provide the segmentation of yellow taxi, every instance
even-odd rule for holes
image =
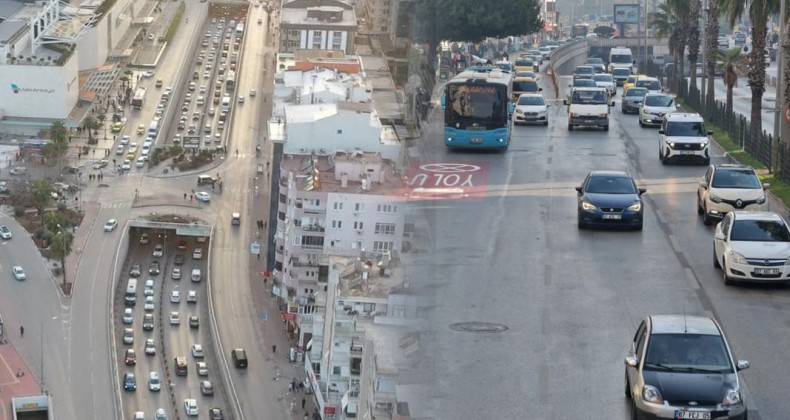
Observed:
[[[116,133],[120,132],[123,128],[123,122],[119,121],[115,122],[112,125],[111,131],[114,133]]]
[[[542,91],[542,88],[539,87],[537,82],[534,78],[528,77],[516,77],[513,81],[513,87],[512,91],[513,97],[513,102],[516,103],[520,95],[527,93],[537,93]]]
[[[141,136],[142,135],[145,133],[145,128],[144,124],[139,124],[136,131],[136,134]]]
[[[128,152],[126,156],[126,159],[131,161],[135,160],[136,156],[136,152]]]
[[[648,77],[648,76],[641,74],[634,74],[629,76],[626,80],[623,85],[623,95],[630,87],[634,87],[638,78]]]
[[[537,66],[534,62],[531,57],[520,57],[515,60],[514,67],[515,67],[514,72],[523,71],[538,71]]]

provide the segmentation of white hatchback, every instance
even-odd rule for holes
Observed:
[[[764,189],[770,184],[763,184],[752,167],[745,165],[725,164],[710,165],[698,187],[697,198],[697,206],[698,214],[702,216],[704,225],[710,225],[715,220],[722,219],[727,213],[738,210],[759,211],[768,211],[768,205]]]
[[[714,266],[721,268],[725,284],[730,285],[737,281],[764,282],[780,282],[787,283],[790,279],[790,266],[785,264],[790,256],[790,230],[782,217],[774,212],[735,211],[727,214],[717,226],[714,235]]]
[[[542,94],[536,93],[527,93],[519,96],[518,100],[516,104],[513,119],[513,125],[524,124],[535,124],[548,125],[548,106]]]
[[[170,302],[173,303],[180,303],[180,292],[176,290],[173,290],[171,293],[170,298]]]
[[[662,93],[647,93],[639,107],[639,122],[640,126],[660,126],[665,116],[669,114],[677,112],[677,107],[674,98],[670,95]]]

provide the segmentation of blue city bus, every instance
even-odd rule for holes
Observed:
[[[452,148],[493,149],[507,149],[510,139],[510,126],[509,122],[514,106],[511,101],[513,81],[512,74],[495,66],[485,66],[483,67],[469,67],[457,75],[445,85],[441,103],[444,114],[444,141],[446,146]]]

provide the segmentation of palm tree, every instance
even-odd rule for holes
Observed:
[[[70,232],[66,231],[61,228],[61,230],[55,234],[50,245],[50,254],[61,262],[61,269],[63,277],[63,285],[65,288],[66,282],[66,278],[65,259],[72,251],[73,236]]]
[[[46,206],[51,202],[52,198],[51,194],[52,190],[51,185],[45,180],[37,180],[32,182],[30,189],[32,196],[33,205],[36,207],[39,215],[41,215],[45,206]]]
[[[697,76],[696,67],[698,60],[700,47],[699,28],[699,18],[701,5],[699,0],[690,0],[688,6],[688,13],[684,15],[686,25],[684,25],[688,42],[690,74],[690,83],[689,90],[693,92],[697,90]]]
[[[767,27],[769,17],[779,13],[780,5],[779,0],[721,0],[721,10],[729,19],[731,27],[746,14],[753,25],[752,34],[752,47],[749,58],[750,66],[748,72],[748,82],[752,93],[751,98],[752,102],[751,113],[751,135],[756,138],[762,131],[762,102],[766,79],[764,54],[766,45]]]
[[[706,97],[703,102],[708,106],[712,106],[715,102],[715,88],[714,81],[716,63],[718,56],[719,17],[719,0],[708,0],[708,13],[705,30],[706,35],[705,58],[705,69],[707,80],[707,88]]]
[[[674,87],[676,91],[683,80],[684,56],[686,45],[686,38],[683,30],[684,24],[684,17],[687,7],[687,3],[683,0],[668,0],[658,6],[659,12],[655,15],[652,25],[655,30],[658,39],[667,38],[670,52],[675,58],[675,63],[672,79],[677,83]]]
[[[93,144],[93,131],[97,128],[99,124],[97,120],[91,115],[89,115],[84,118],[83,123],[84,128],[88,131],[88,144]]]
[[[718,50],[716,58],[723,62],[723,81],[727,89],[726,98],[726,116],[731,114],[733,107],[733,89],[737,84],[739,75],[743,73],[743,56],[739,47],[727,50]]]

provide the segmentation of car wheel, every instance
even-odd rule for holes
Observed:
[[[603,130],[605,131],[609,131],[609,127],[610,126],[606,125],[604,127],[603,125]]]
[[[710,159],[706,159],[702,161],[702,165],[707,166],[711,165],[710,164]]]
[[[568,125],[568,129],[569,131],[573,131],[574,127],[573,125],[569,123]]]
[[[640,127],[643,127],[644,129],[645,125],[640,118],[639,123]]]
[[[715,245],[714,244],[713,257],[713,264],[715,268],[721,268],[721,266],[717,258],[715,249]]]
[[[624,392],[625,396],[627,399],[631,399],[632,397],[630,389],[629,380],[628,381],[627,371],[625,374],[625,379],[624,381],[625,385]]]
[[[701,201],[698,194],[697,199],[697,214],[699,215],[703,215],[704,213],[704,211],[701,204]]]
[[[642,231],[643,229],[643,223],[639,223],[634,229],[637,231]]]
[[[728,272],[726,263],[726,259],[723,259],[721,265],[723,276],[724,284],[728,286],[734,285],[734,281],[728,276]]]
[[[631,414],[630,419],[633,420],[638,420],[637,410],[636,405],[632,397],[631,410]]]
[[[713,222],[712,218],[708,215],[708,213],[706,209],[703,209],[703,224],[707,226],[711,225]]]
[[[549,124],[548,120],[542,125],[546,126],[550,125]]]
[[[578,217],[577,220],[577,225],[579,230],[583,230],[586,229],[586,224],[582,221],[581,217]]]

